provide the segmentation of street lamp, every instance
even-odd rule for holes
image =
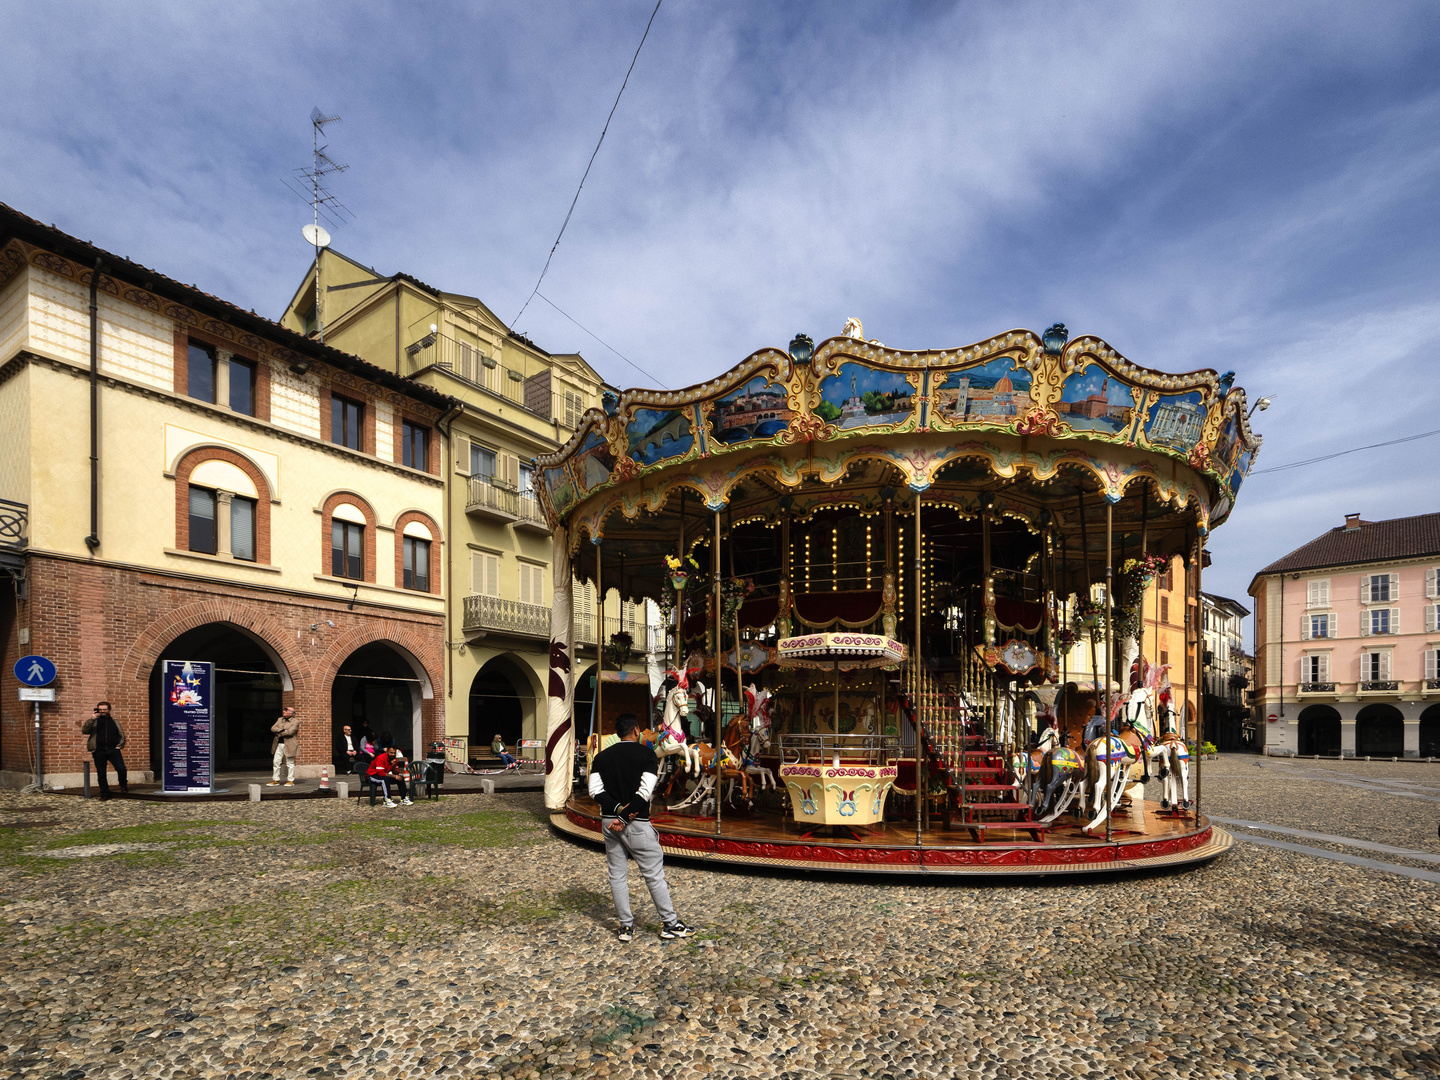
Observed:
[[[1272,403],[1270,397],[1260,397],[1252,406],[1246,415],[1247,422],[1253,414],[1258,411],[1262,412],[1268,409]]]

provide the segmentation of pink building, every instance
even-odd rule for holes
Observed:
[[[1269,755],[1440,757],[1440,631],[1440,513],[1377,522],[1362,521],[1358,514],[1347,515],[1344,523],[1260,570],[1250,585],[1256,613],[1256,696],[1261,743]]]

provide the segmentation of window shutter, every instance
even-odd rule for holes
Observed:
[[[1388,600],[1393,603],[1398,603],[1399,597],[1399,580],[1398,573],[1392,573],[1388,575],[1389,579],[1389,593]]]
[[[470,441],[467,437],[458,435],[454,438],[455,458],[455,471],[461,474],[468,475],[470,471]]]
[[[1440,668],[1440,650],[1430,649],[1424,653],[1425,673],[1425,678],[1428,680],[1440,679],[1440,674],[1437,674],[1437,668]]]
[[[1390,618],[1389,631],[1392,635],[1400,633],[1399,626],[1399,620],[1400,610],[1398,606],[1389,609],[1389,620]]]
[[[1324,682],[1329,682],[1329,653],[1321,653],[1318,658],[1317,669],[1319,673],[1319,678],[1315,681]]]
[[[493,554],[478,552],[472,554],[472,588],[475,594],[495,597],[499,597],[499,558]]]
[[[1302,614],[1301,622],[1300,635],[1301,640],[1309,640],[1311,635],[1310,633],[1311,625],[1311,616],[1308,614]]]
[[[1360,599],[1362,604],[1368,604],[1371,600],[1371,578],[1367,575],[1362,577]]]
[[[1388,650],[1379,654],[1380,658],[1380,681],[1388,681],[1391,677],[1391,655]]]
[[[1362,610],[1360,614],[1360,632],[1361,636],[1369,636],[1371,624],[1371,613],[1367,610]]]
[[[1426,570],[1426,577],[1425,594],[1427,598],[1433,599],[1437,597],[1437,568],[1432,567]]]
[[[1425,607],[1425,631],[1428,633],[1434,633],[1437,629],[1437,610],[1440,610],[1440,605],[1431,604]]]

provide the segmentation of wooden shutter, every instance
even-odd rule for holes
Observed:
[[[472,555],[472,589],[474,594],[499,597],[499,557],[493,554],[475,551]]]
[[[1329,602],[1329,580],[1315,580],[1307,583],[1307,607],[1320,607],[1327,606]]]
[[[1389,632],[1392,634],[1399,634],[1399,622],[1400,610],[1398,606],[1394,606],[1389,609]]]
[[[1329,653],[1321,653],[1318,657],[1318,661],[1317,668],[1319,675],[1317,682],[1329,682]]]
[[[1437,568],[1428,568],[1426,572],[1425,596],[1432,599],[1437,598]]]
[[[544,601],[543,580],[543,571],[541,567],[522,562],[519,566],[519,600],[523,603],[537,605],[543,605]]]
[[[1388,650],[1380,653],[1380,673],[1379,677],[1380,681],[1388,681],[1391,677],[1391,654]]]
[[[1300,636],[1301,640],[1309,640],[1311,636],[1311,615],[1307,613],[1303,613],[1301,619]]]
[[[1360,613],[1360,636],[1369,636],[1371,625],[1371,615],[1368,609],[1363,609]]]
[[[1371,591],[1371,581],[1369,575],[1363,575],[1361,581],[1360,598],[1361,604],[1366,604],[1370,603]]]
[[[1440,658],[1440,650],[1434,649],[1425,650],[1424,659],[1426,680],[1431,680],[1440,679]]]
[[[1425,606],[1425,631],[1428,633],[1434,633],[1437,629],[1437,611],[1440,611],[1440,605],[1431,604]]]
[[[1388,601],[1392,603],[1398,603],[1399,597],[1399,578],[1398,573],[1391,573],[1389,576],[1389,592]],[[1398,608],[1396,613],[1398,616]]]
[[[465,475],[470,475],[470,441],[468,437],[458,435],[454,437],[455,459],[455,472]]]
[[[499,483],[512,489],[518,488],[518,459],[516,455],[500,451],[497,455],[496,470],[496,479]]]

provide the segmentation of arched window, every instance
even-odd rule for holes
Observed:
[[[376,582],[376,519],[374,511],[368,502],[353,492],[331,493],[322,506],[322,573],[333,577],[372,583]]]
[[[254,463],[229,448],[205,447],[187,452],[176,466],[176,550],[267,565],[270,558],[270,494],[264,474]]]

